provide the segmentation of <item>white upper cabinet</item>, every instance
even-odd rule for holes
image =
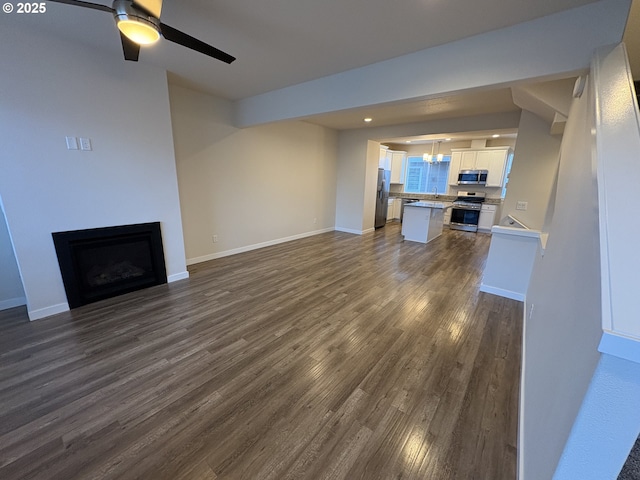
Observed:
[[[479,170],[488,170],[491,165],[491,161],[492,155],[496,152],[493,150],[482,150],[476,152],[476,160],[474,169]]]
[[[379,168],[382,168],[386,170],[391,170],[391,153],[388,149],[388,147],[382,146],[380,148],[379,164]]]
[[[476,160],[478,151],[470,150],[468,151],[463,151],[461,155],[461,159],[460,170],[471,170],[476,169]]]
[[[487,187],[498,187],[502,188],[505,178],[505,174],[508,157],[510,153],[509,149],[501,149],[499,150],[490,150],[488,157],[488,166],[486,169],[488,172],[486,184]]]
[[[391,151],[391,176],[390,183],[400,184],[404,184],[405,178],[407,152],[401,151]]]
[[[448,185],[457,185],[458,177],[458,173],[461,169],[462,151],[452,151],[451,156],[449,172],[448,181]]]
[[[449,185],[457,185],[458,172],[461,170],[488,170],[486,187],[502,187],[504,183],[507,164],[509,158],[512,153],[510,147],[491,147],[486,149],[476,150],[466,149],[456,150],[452,150],[452,155],[449,176]]]

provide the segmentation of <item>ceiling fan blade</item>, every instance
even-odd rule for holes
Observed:
[[[162,8],[162,0],[133,0],[133,5],[138,8],[142,9],[157,19],[160,17]]]
[[[123,34],[121,32],[120,35],[124,56],[125,60],[137,62],[139,57],[140,45],[136,43]]]
[[[70,5],[77,6],[99,10],[108,12],[112,14],[114,10],[110,7],[104,5],[81,1],[75,0],[48,0],[48,1],[56,3],[66,4]]]
[[[205,43],[191,36],[165,24],[160,23],[161,32],[164,38],[168,40],[217,59],[229,64],[233,62],[236,58],[227,53]]]

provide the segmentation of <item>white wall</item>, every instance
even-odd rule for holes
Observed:
[[[68,42],[47,37],[43,32],[23,30],[7,23],[0,31],[0,55],[4,70],[0,78],[0,91],[4,92],[0,112],[0,140],[4,148],[0,160],[0,191],[24,284],[29,314],[32,319],[63,311],[68,308],[60,272],[51,236],[52,232],[155,221],[161,221],[167,270],[170,280],[185,277],[186,272],[172,136],[166,72],[142,63],[132,63]],[[90,137],[93,144],[92,152],[66,150],[65,136]]]
[[[640,228],[635,224],[622,221],[633,215],[633,203],[629,198],[628,181],[640,168],[637,154],[640,141],[638,109],[624,45],[620,44],[613,48],[603,48],[596,52],[592,65],[593,93],[598,114],[595,123],[599,202],[598,206],[601,246],[602,338],[598,347],[602,355],[562,456],[555,480],[570,480],[577,478],[588,480],[615,479],[640,433],[640,410],[637,405],[640,394],[640,338],[638,327],[637,283],[635,279],[640,263],[635,240],[640,232]]]
[[[560,148],[562,137],[549,135],[550,125],[533,113],[523,110],[521,116],[511,172],[501,216],[512,215],[532,229],[542,230],[549,205],[559,162]],[[524,201],[528,203],[527,210],[516,210],[517,201]]]
[[[0,310],[6,309],[26,304],[26,300],[18,268],[5,218],[1,200],[0,198]]]
[[[237,129],[231,124],[231,106],[228,101],[172,84],[170,90],[173,129],[187,262],[193,263],[334,229],[335,219],[337,134],[332,130],[302,122],[276,123],[253,128]],[[217,235],[217,243],[213,243],[212,236]]]
[[[520,441],[519,448],[521,480],[551,479],[553,475],[600,356],[597,349],[601,334],[599,242],[595,172],[592,167],[592,144],[591,129],[593,117],[592,99],[586,94],[573,102],[562,142],[555,207],[549,229],[549,238],[544,256],[536,259],[526,299],[520,420]]]

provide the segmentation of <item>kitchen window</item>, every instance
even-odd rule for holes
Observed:
[[[446,154],[441,162],[435,162],[431,163],[424,161],[422,156],[409,156],[407,159],[407,166],[404,190],[407,193],[433,193],[437,190],[438,194],[447,192],[447,182],[451,157]]]

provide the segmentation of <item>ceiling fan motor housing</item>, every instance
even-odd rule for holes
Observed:
[[[158,19],[135,7],[131,1],[125,0],[115,0],[113,3],[114,17],[119,30],[125,35],[138,44],[151,44],[158,40],[160,36],[160,23]]]

